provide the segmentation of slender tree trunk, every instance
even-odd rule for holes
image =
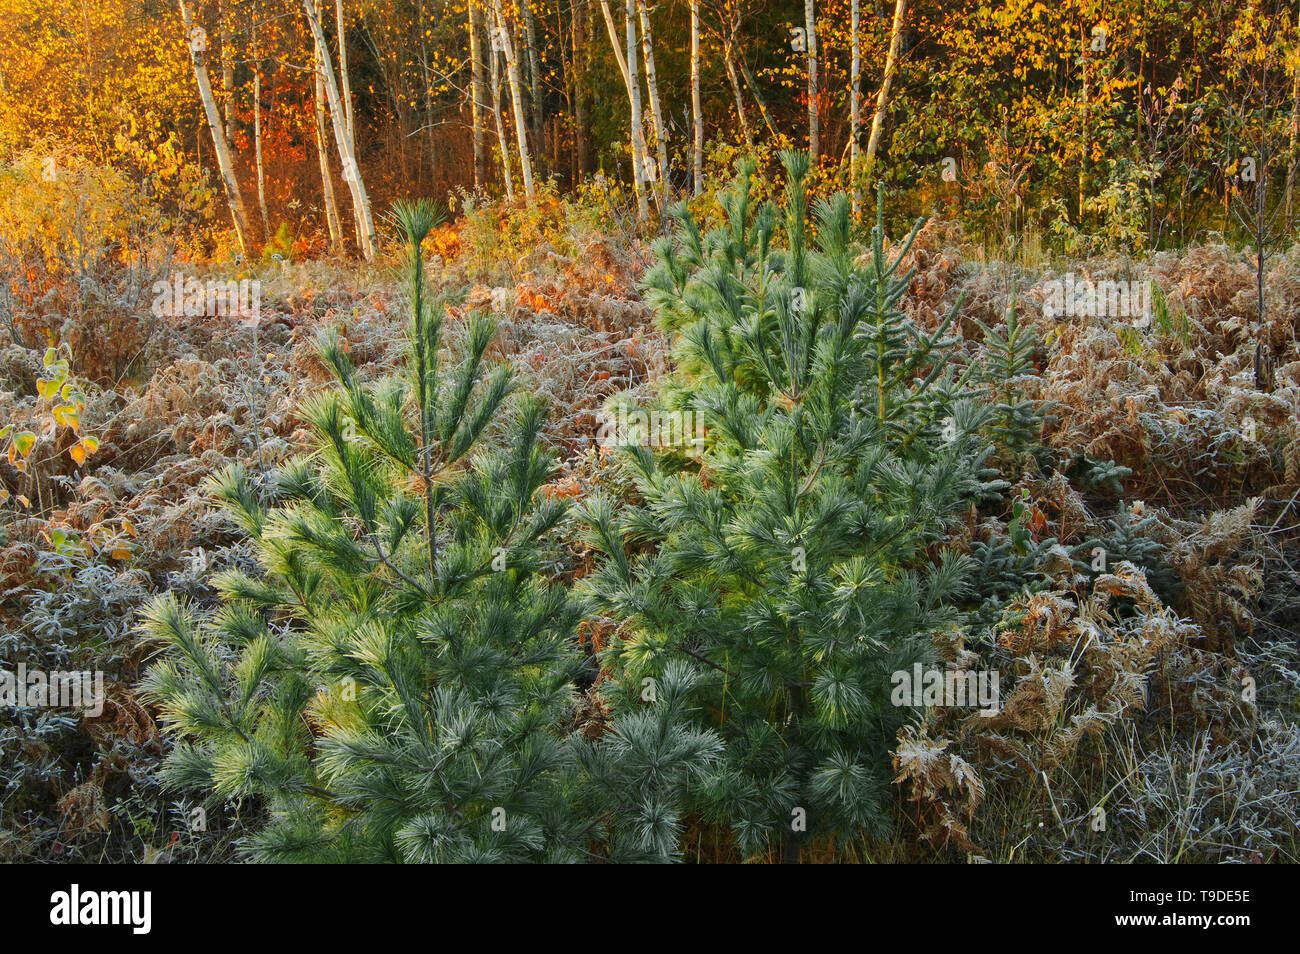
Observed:
[[[501,158],[505,192],[507,201],[513,202],[514,198],[513,175],[511,169],[509,144],[505,132],[501,112],[500,71],[498,55],[499,33],[493,29],[490,55],[491,75],[492,109],[498,140],[498,146]]]
[[[221,0],[219,5],[222,76],[223,104],[226,137],[231,149],[232,157],[237,154],[236,133],[235,102],[234,44],[231,27],[231,14],[229,0]]]
[[[576,1],[571,4],[571,18],[573,38],[573,93],[575,128],[574,132],[575,152],[574,163],[577,173],[575,179],[585,178],[591,170],[588,99],[587,85],[585,81],[588,52],[588,40],[586,10],[586,0]]]
[[[697,196],[703,192],[703,171],[704,131],[701,100],[700,67],[701,63],[700,44],[700,0],[690,0],[691,32],[691,47],[690,62],[693,141],[692,172],[693,194]]]
[[[343,0],[336,0],[335,6],[337,41],[338,45],[340,94],[342,98],[345,129],[348,141],[349,155],[356,159],[356,141],[353,111],[353,100],[350,88],[350,73],[348,65],[347,35]],[[362,219],[357,216],[354,220],[356,225],[358,248],[364,247],[365,243],[362,238]]]
[[[1285,226],[1289,228],[1293,220],[1293,189],[1297,163],[1297,148],[1300,137],[1300,63],[1293,62],[1292,92],[1291,90],[1292,106],[1289,123],[1288,165],[1285,183]]]
[[[861,60],[860,35],[860,0],[851,0],[851,59],[850,82],[850,178],[853,220],[857,222],[860,212],[860,192],[858,176],[859,168],[860,84]]]
[[[1088,161],[1091,154],[1089,105],[1090,97],[1089,67],[1090,61],[1090,44],[1087,33],[1081,29],[1081,59],[1082,89],[1080,142],[1081,150],[1077,181],[1077,224],[1082,227],[1085,212],[1087,172]],[[1152,216],[1149,226],[1150,242],[1154,243],[1154,221]],[[1150,204],[1150,213],[1154,213],[1154,206]]]
[[[808,72],[807,82],[809,129],[809,150],[812,163],[815,169],[819,158],[820,148],[819,113],[818,106],[818,66],[815,0],[804,0],[805,13]]]
[[[254,144],[258,199],[264,238],[269,241],[271,234],[265,196],[265,183],[260,115],[262,110],[261,97],[261,63],[258,51],[256,28],[254,23],[251,32],[253,83],[254,132]]]
[[[648,190],[651,167],[648,148],[644,138],[644,126],[637,47],[637,36],[635,0],[626,0],[625,13],[626,58],[629,78],[631,83],[630,93],[631,120],[639,141],[641,157],[641,165],[636,172],[644,189]]]
[[[344,14],[344,0],[336,0],[336,24],[339,53],[339,69],[341,89],[344,111],[344,117],[350,152],[355,156],[356,146],[353,101],[350,85],[350,73],[348,65],[348,56],[345,19]]]
[[[657,188],[656,192],[659,211],[663,211],[668,186],[669,170],[667,147],[668,131],[663,119],[653,52],[653,36],[649,10],[645,0],[635,0],[640,19],[642,51],[644,57],[647,89],[654,126],[658,167]]]
[[[486,189],[487,171],[487,155],[484,116],[486,108],[484,86],[485,82],[482,45],[482,21],[481,12],[476,0],[468,0],[468,24],[471,62],[472,128],[474,155],[474,179],[476,191]]]
[[[526,198],[531,201],[535,195],[522,99],[522,85],[519,65],[504,17],[500,0],[493,0],[493,9],[499,33],[502,50],[506,59],[508,82],[511,94],[512,108],[519,153],[521,171]]]
[[[746,84],[759,108],[760,114],[771,136],[774,140],[778,138],[776,128],[765,99],[762,95],[756,80],[748,66],[745,58],[741,55],[739,62]]]
[[[617,64],[623,77],[629,100],[631,118],[630,131],[634,187],[637,200],[639,218],[646,219],[649,213],[644,180],[647,148],[641,122],[639,81],[636,71],[635,38],[634,21],[628,20],[627,58],[620,46],[618,32],[607,0],[600,0],[600,5]]]
[[[214,99],[207,70],[205,53],[206,43],[196,41],[195,26],[184,0],[177,0],[189,46],[190,57],[213,142],[215,156],[226,193],[240,249],[247,259],[250,252],[248,215],[234,170],[232,159],[221,118]]]
[[[322,180],[322,196],[330,239],[331,250],[336,254],[341,254],[344,249],[343,233],[330,168],[326,143],[328,136],[326,125],[326,111],[323,70],[318,52],[315,56],[316,71],[314,76],[316,144]]]
[[[745,109],[742,89],[736,69],[734,51],[734,33],[733,39],[724,44],[724,61],[730,85],[732,89],[744,140],[748,151],[752,152],[754,148],[754,140]]]
[[[896,0],[894,15],[891,30],[891,38],[882,83],[879,91],[864,163],[864,177],[869,179],[873,172],[880,141],[888,99],[889,90],[898,61],[906,9],[906,0]]]
[[[533,138],[533,148],[537,154],[544,154],[545,117],[540,85],[541,71],[540,55],[537,40],[536,17],[529,0],[518,0],[524,16],[525,32]]]
[[[345,109],[331,62],[324,32],[314,0],[303,0],[305,14],[315,42],[324,75],[326,92],[337,145],[343,166],[344,176],[352,196],[360,251],[363,258],[369,262],[375,255],[376,239],[369,199],[351,141],[347,131]]]

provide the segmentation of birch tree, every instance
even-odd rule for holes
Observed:
[[[519,5],[524,17],[524,42],[527,57],[533,139],[534,148],[544,152],[543,140],[544,132],[544,104],[542,100],[540,84],[541,76],[541,65],[537,36],[536,17],[529,0],[519,0]]]
[[[703,168],[704,134],[701,99],[700,67],[701,63],[700,48],[700,0],[691,0],[690,5],[691,22],[690,27],[691,52],[690,57],[693,147],[692,175],[693,179],[693,194],[697,196],[703,192]]]
[[[906,9],[906,0],[896,0],[895,8],[891,30],[891,37],[882,82],[879,91],[864,163],[864,176],[869,179],[873,172],[880,141],[890,88],[897,65],[903,29],[903,25]]]
[[[225,127],[225,133],[233,155],[238,151],[235,142],[235,90],[234,41],[231,26],[231,13],[229,0],[220,0],[218,7],[220,41],[221,45],[221,79]]]
[[[625,10],[626,59],[630,86],[629,90],[630,98],[631,121],[640,142],[641,163],[636,171],[644,191],[649,180],[650,160],[644,137],[641,94],[637,48],[637,35],[635,6],[636,0],[626,0]],[[644,195],[638,206],[645,205]],[[648,207],[642,217],[648,217]]]
[[[485,84],[482,42],[482,19],[480,7],[474,0],[467,1],[471,72],[471,112],[474,158],[474,181],[476,190],[485,189],[487,175],[486,137],[484,125],[485,99]]]
[[[216,159],[231,212],[237,240],[242,252],[247,259],[250,251],[248,215],[236,176],[222,119],[214,99],[206,63],[207,36],[201,27],[196,26],[184,0],[177,0],[185,32],[191,62],[213,142]]]
[[[344,121],[348,139],[350,152],[355,156],[355,129],[353,107],[353,99],[350,87],[350,73],[348,65],[348,54],[343,0],[336,0],[336,25],[339,53],[339,62],[340,82],[344,113]]]
[[[514,197],[513,175],[511,167],[509,146],[501,113],[500,66],[498,55],[500,51],[500,37],[495,25],[491,31],[490,48],[490,74],[492,98],[492,109],[498,142],[498,147],[501,158],[506,200],[513,203]]]
[[[346,125],[346,111],[334,72],[318,10],[313,0],[303,0],[303,7],[319,58],[336,142],[343,168],[343,177],[349,188],[352,198],[360,253],[366,261],[374,260],[376,237],[369,199]]]
[[[642,50],[645,64],[647,90],[654,128],[658,167],[657,182],[657,205],[662,213],[668,183],[669,171],[667,147],[668,131],[664,122],[657,80],[653,50],[653,36],[650,15],[646,0],[634,0],[640,18]]]
[[[318,51],[314,51],[314,91],[315,139],[322,180],[322,197],[331,249],[336,253],[342,253],[344,244],[341,220],[336,200],[326,143],[328,139],[323,69]]]
[[[645,194],[645,171],[647,148],[641,118],[639,79],[636,65],[635,20],[630,18],[627,23],[627,55],[621,50],[618,32],[607,0],[600,0],[600,5],[617,65],[623,78],[629,101],[631,120],[630,138],[631,142],[634,188],[638,207],[638,217],[643,220],[649,216],[648,204]]]
[[[521,174],[527,199],[531,201],[535,195],[522,100],[522,84],[518,61],[507,27],[500,0],[493,0],[493,9],[501,48],[506,61],[508,81],[511,95],[513,115],[521,169]]]
[[[264,236],[268,241],[271,235],[265,195],[265,182],[261,127],[261,71],[262,65],[258,47],[257,26],[255,20],[250,27],[253,77],[254,147],[258,201]]]

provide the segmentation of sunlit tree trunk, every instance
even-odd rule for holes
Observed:
[[[850,82],[850,178],[853,216],[856,223],[860,210],[860,192],[858,176],[859,166],[860,86],[861,57],[860,40],[860,0],[851,0],[851,59]]]
[[[261,128],[261,63],[258,50],[256,27],[254,22],[251,31],[252,63],[253,75],[254,141],[255,162],[259,208],[263,227],[263,235],[266,240],[270,239],[271,234],[265,196],[265,183]]]
[[[703,190],[703,171],[704,131],[701,100],[700,69],[700,0],[690,0],[691,26],[691,57],[690,62],[693,140],[693,155],[692,168],[693,194],[699,196]]]
[[[820,152],[820,139],[818,101],[818,61],[815,4],[815,0],[804,0],[808,73],[807,84],[809,126],[809,150],[812,162],[815,168]]]
[[[573,105],[575,126],[574,137],[576,179],[584,178],[591,171],[588,93],[586,82],[586,67],[588,55],[588,41],[586,9],[586,0],[576,1],[571,4],[571,26],[573,37]]]
[[[486,110],[484,69],[482,43],[482,21],[481,12],[476,0],[468,0],[468,24],[471,62],[472,128],[474,155],[474,179],[476,191],[486,188],[487,172],[487,156],[484,114]]]
[[[540,53],[537,40],[536,17],[529,0],[518,0],[523,13],[525,30],[524,35],[527,57],[533,139],[533,147],[539,154],[544,154],[545,117],[540,85],[541,75]]]
[[[177,0],[190,53],[190,57],[213,142],[216,159],[227,197],[239,246],[246,258],[250,252],[250,232],[247,212],[235,173],[226,135],[212,92],[206,62],[206,40],[198,33],[184,0]]]
[[[642,219],[647,218],[649,213],[644,180],[647,150],[641,120],[639,80],[636,69],[635,34],[634,19],[628,19],[627,57],[620,47],[618,32],[607,0],[600,0],[601,9],[617,64],[622,75],[629,100],[631,119],[630,131],[634,186],[638,207],[638,216]]]
[[[492,108],[502,165],[505,193],[508,201],[513,202],[514,198],[513,176],[511,167],[509,146],[501,113],[500,69],[498,55],[498,42],[495,40],[490,43],[490,49]],[[497,34],[494,29],[491,34],[494,38]]]
[[[237,152],[238,147],[236,142],[234,44],[231,26],[231,13],[229,0],[221,0],[218,11],[221,51],[223,103],[226,136],[233,157]]]
[[[655,132],[655,140],[658,165],[657,186],[657,203],[662,213],[668,185],[669,171],[667,148],[668,131],[663,118],[653,52],[653,36],[650,13],[645,0],[634,0],[640,17],[642,51],[645,64],[647,90]]]
[[[345,248],[341,220],[336,200],[326,143],[328,136],[327,127],[323,69],[318,53],[314,57],[315,66],[314,91],[316,144],[322,180],[322,196],[331,248],[336,254],[341,254]]]
[[[344,171],[344,179],[347,183],[352,197],[360,253],[366,261],[374,260],[376,240],[369,199],[346,125],[346,113],[332,65],[325,36],[317,8],[313,0],[303,0],[305,15],[315,42],[324,78],[324,84],[337,145]]]
[[[343,0],[336,0],[336,25],[339,53],[340,89],[343,103],[345,127],[348,137],[350,152],[355,156],[356,146],[353,101],[350,85],[350,77]]]
[[[526,197],[531,201],[535,195],[522,100],[522,84],[518,61],[507,27],[500,0],[493,0],[493,9],[496,23],[498,28],[501,48],[506,60],[508,82],[510,90],[515,130],[518,147],[522,179]]]
[[[1077,181],[1077,224],[1082,227],[1085,215],[1088,162],[1091,154],[1090,93],[1090,43],[1086,33],[1081,27],[1081,55],[1082,95],[1080,125],[1080,157]],[[1152,243],[1154,241],[1154,230],[1153,225],[1150,230]],[[1153,216],[1154,208],[1152,204],[1151,211]]]
[[[348,143],[349,153],[355,161],[356,153],[356,138],[353,111],[353,99],[350,87],[350,72],[348,65],[347,35],[343,0],[336,0],[335,7],[337,41],[338,45],[340,94],[342,98],[344,121]],[[358,248],[366,244],[362,238],[363,221],[361,217],[355,217],[355,224],[357,231]],[[370,213],[367,207],[367,219]]]
[[[895,8],[891,30],[891,37],[881,86],[879,91],[864,163],[864,177],[868,178],[872,175],[879,146],[888,99],[889,91],[897,65],[901,43],[906,6],[906,0],[896,0]]]
[[[637,170],[637,176],[640,180],[643,191],[648,189],[651,165],[647,145],[644,138],[644,130],[637,46],[636,12],[635,8],[636,0],[626,0],[625,7],[626,60],[630,86],[630,101],[631,121],[640,145],[641,162]],[[647,207],[645,215],[649,215]]]

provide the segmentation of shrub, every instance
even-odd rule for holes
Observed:
[[[808,157],[786,152],[787,185],[782,205],[750,203],[748,163],[722,201],[725,224],[705,234],[682,206],[676,238],[658,243],[659,263],[646,282],[663,324],[680,329],[676,347],[682,369],[670,389],[678,407],[696,407],[708,432],[698,461],[632,448],[639,503],[617,507],[598,495],[586,507],[593,542],[606,556],[587,582],[599,605],[624,622],[603,658],[622,691],[609,693],[616,711],[672,664],[690,664],[700,679],[691,693],[700,723],[725,739],[724,759],[691,794],[703,820],[724,830],[747,857],[780,844],[787,861],[798,856],[800,830],[853,847],[888,833],[889,748],[908,711],[891,703],[891,674],[931,660],[931,632],[957,625],[968,560],[938,546],[954,515],[981,494],[980,412],[958,396],[944,370],[953,343],[944,337],[957,309],[928,334],[903,315],[897,306],[913,275],[898,270],[916,228],[895,257],[885,255],[882,195],[867,266],[858,265],[851,240],[850,201],[842,192],[808,210],[805,194]],[[947,436],[940,421],[957,425]]]
[[[584,661],[573,638],[582,605],[542,573],[550,536],[565,517],[565,502],[539,492],[555,466],[539,442],[545,413],[537,401],[518,401],[502,439],[486,437],[514,388],[508,368],[483,366],[493,329],[485,319],[471,318],[463,360],[445,368],[441,334],[445,301],[428,298],[419,247],[436,220],[431,205],[398,207],[413,317],[402,377],[364,386],[338,339],[327,339],[322,350],[339,386],[306,407],[316,449],[279,472],[270,503],[237,467],[216,480],[215,490],[256,543],[264,577],[231,573],[218,580],[225,604],[206,620],[168,595],[153,605],[148,630],[168,651],[145,680],[170,730],[183,737],[168,758],[163,779],[176,789],[205,791],[210,800],[264,799],[272,817],[246,847],[262,860],[459,861],[578,860],[598,851],[620,860],[659,860],[677,851],[676,793],[715,745],[706,733],[682,728],[680,706],[617,721],[598,745],[572,733],[576,678]]]

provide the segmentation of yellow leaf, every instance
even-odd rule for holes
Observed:
[[[130,559],[131,555],[131,551],[124,547],[116,547],[111,552],[111,558],[124,561]]]
[[[53,416],[57,422],[77,432],[79,428],[79,414],[76,405],[66,404],[56,406],[52,411]]]
[[[71,456],[78,465],[83,464],[86,458],[86,452],[82,445],[79,443],[69,447],[69,452]]]
[[[30,508],[30,500],[24,495],[18,495],[15,499],[22,504],[24,508]]]
[[[122,529],[133,537],[137,536],[137,532],[132,523],[128,519],[124,518],[122,520]]]
[[[13,445],[16,449],[18,454],[24,458],[30,454],[34,446],[36,435],[31,432],[24,431],[17,434],[13,440]]]

